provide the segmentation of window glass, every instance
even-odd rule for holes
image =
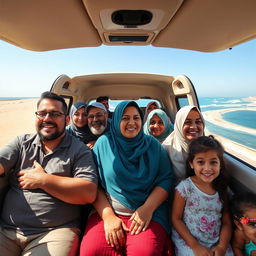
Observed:
[[[247,97],[199,97],[200,107],[206,122],[206,127],[205,131],[206,135],[212,134],[213,135],[222,142],[225,150],[231,154],[241,159],[252,166],[256,166],[255,156],[256,156],[256,117],[254,98]]]
[[[148,103],[153,101],[157,102],[157,104],[161,107],[162,107],[159,101],[154,99],[140,99],[138,100],[134,100],[142,109],[146,108],[146,107]],[[119,103],[123,101],[124,100],[113,100],[109,99],[109,110],[113,112],[115,108]],[[89,104],[95,102],[95,100],[93,100],[89,102]]]
[[[180,97],[176,98],[176,101],[178,105],[178,109],[182,108],[181,107],[189,105],[188,98],[186,97]]]

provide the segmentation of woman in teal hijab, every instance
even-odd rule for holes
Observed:
[[[168,135],[173,131],[173,126],[170,121],[169,117],[167,115],[163,110],[159,109],[155,109],[150,112],[144,125],[143,128],[145,134],[150,135],[154,137],[161,143],[165,140]]]
[[[80,255],[122,255],[123,253],[129,255],[162,255],[164,244],[167,238],[167,234],[169,230],[169,220],[167,199],[172,183],[172,171],[168,155],[159,142],[151,136],[145,135],[142,129],[143,114],[137,104],[133,101],[124,101],[117,106],[113,115],[109,133],[102,135],[97,141],[93,149],[94,154],[99,173],[100,183],[101,187],[98,191],[97,199],[94,204],[97,213],[91,215],[89,219],[83,240],[81,244]],[[92,242],[97,236],[97,244]],[[141,246],[146,243],[148,246]]]

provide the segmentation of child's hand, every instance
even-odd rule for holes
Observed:
[[[212,251],[214,256],[224,256],[226,254],[226,250],[223,250],[225,249],[220,246],[218,245],[214,247],[210,250]]]
[[[193,250],[195,256],[214,256],[212,255],[216,256],[211,250],[211,249],[205,247],[198,243],[198,244],[192,247],[192,251]]]

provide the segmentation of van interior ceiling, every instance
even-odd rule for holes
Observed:
[[[127,1],[113,0],[106,1],[98,0],[75,0],[71,1],[55,0],[28,0],[24,1],[16,0],[9,1],[0,0],[0,39],[20,47],[34,51],[46,51],[60,49],[82,47],[94,47],[102,45],[152,45],[156,47],[164,47],[186,49],[207,52],[213,52],[227,49],[246,41],[256,38],[256,21],[255,17],[256,1],[252,0],[243,1],[239,0],[199,0],[195,1],[175,0],[170,1],[162,0],[131,0]]]

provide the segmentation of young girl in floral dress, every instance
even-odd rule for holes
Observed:
[[[187,178],[179,183],[176,188],[172,212],[172,222],[174,229],[172,235],[172,239],[175,245],[175,250],[176,256],[189,256],[187,255],[205,256],[216,255],[214,256],[227,255],[234,255],[229,245],[232,233],[231,231],[232,227],[230,217],[227,208],[227,180],[223,157],[223,149],[220,143],[211,136],[201,136],[191,142],[189,149],[189,153],[187,161]]]

